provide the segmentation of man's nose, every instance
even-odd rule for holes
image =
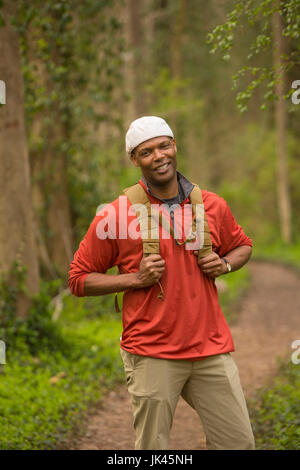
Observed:
[[[154,154],[154,159],[156,160],[161,158],[164,157],[163,150],[158,148],[156,148],[156,150],[155,148],[153,152]]]

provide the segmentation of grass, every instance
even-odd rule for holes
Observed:
[[[257,449],[266,450],[300,450],[300,364],[295,364],[291,363],[281,364],[277,375],[272,385],[268,388],[262,388],[255,399],[250,402],[249,406],[249,410],[256,441]],[[254,251],[254,259],[279,262],[288,266],[300,273],[300,244],[299,242],[292,245],[288,245],[281,242],[277,242],[266,246],[257,246]],[[300,352],[295,350],[294,355],[299,358]]]
[[[262,389],[256,398],[249,405],[249,411],[255,437],[256,441],[256,446],[258,450],[300,450],[300,365],[289,363],[288,365],[282,364],[277,377],[275,379],[272,387],[268,389]]]
[[[7,347],[6,364],[0,367],[0,450],[23,449],[54,449],[80,421],[86,410],[100,399],[104,391],[123,378],[123,371],[119,351],[119,339],[121,332],[120,316],[114,315],[112,297],[102,302],[97,298],[77,298],[69,296],[65,298],[63,309],[57,322],[53,324],[51,316],[52,312],[45,313],[46,297],[44,292],[44,298],[36,304],[31,315],[31,323],[19,324],[16,341],[7,333],[5,339]],[[36,322],[35,335],[31,327],[34,318]],[[43,323],[38,319],[38,315],[43,315]],[[11,325],[6,331],[12,330]]]

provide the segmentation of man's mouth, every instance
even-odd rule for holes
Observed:
[[[161,165],[154,170],[161,174],[166,172],[167,171],[170,164],[171,163],[166,163],[162,165]]]

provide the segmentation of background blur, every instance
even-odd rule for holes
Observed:
[[[2,82],[0,104],[0,234],[1,312],[0,339],[4,340],[11,359],[2,370],[3,375],[12,365],[28,375],[26,392],[20,387],[22,399],[29,392],[31,380],[45,391],[51,378],[59,384],[68,377],[57,392],[62,404],[51,429],[49,418],[44,422],[37,409],[32,410],[36,423],[27,418],[28,429],[24,427],[24,418],[8,418],[6,409],[18,409],[20,402],[4,405],[2,411],[11,430],[1,448],[54,447],[62,413],[73,421],[95,392],[95,378],[102,367],[105,384],[120,362],[112,346],[120,331],[120,317],[104,316],[113,309],[111,296],[101,299],[69,299],[67,287],[67,272],[74,253],[92,221],[98,205],[116,199],[123,189],[139,180],[139,170],[133,167],[125,151],[125,134],[131,121],[142,115],[160,115],[171,125],[177,141],[179,170],[202,188],[217,193],[226,199],[236,219],[254,243],[254,259],[275,259],[300,268],[300,155],[299,134],[300,91],[300,1],[251,0],[246,2],[229,0],[90,0],[17,0],[13,2],[0,1],[0,78]],[[85,341],[89,341],[91,360],[76,366],[85,370],[86,403],[75,406],[80,388],[69,367],[76,354],[81,358],[86,347]],[[45,396],[52,417],[55,400]],[[61,393],[67,385],[69,402],[64,403]],[[2,389],[15,389],[17,385],[13,379]],[[27,403],[40,403],[41,395],[32,400],[28,394]],[[106,351],[97,362],[99,347]],[[23,435],[20,430],[18,419],[22,419]],[[52,367],[49,361],[50,350],[53,357]],[[247,275],[241,274],[241,286]],[[100,328],[104,338],[97,337]],[[113,330],[110,343],[105,343]],[[90,314],[90,323],[83,323]]]

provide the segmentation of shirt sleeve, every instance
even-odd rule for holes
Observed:
[[[108,269],[117,264],[118,252],[118,246],[116,237],[113,238],[107,235],[107,238],[99,237],[99,224],[103,224],[104,213],[95,217],[88,230],[84,238],[80,243],[78,250],[75,252],[73,260],[70,265],[68,282],[71,293],[79,297],[84,296],[84,281],[88,274],[92,272],[106,273]]]
[[[225,207],[225,211],[220,230],[221,248],[220,246],[219,255],[224,256],[229,252],[236,248],[236,247],[244,245],[253,246],[252,241],[244,232],[242,228],[236,221],[229,207],[226,202]]]

